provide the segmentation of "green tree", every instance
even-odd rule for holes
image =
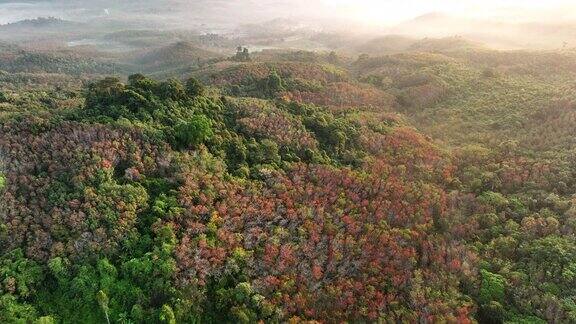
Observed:
[[[135,74],[128,77],[128,84],[132,87],[139,90],[143,90],[148,92],[150,93],[154,91],[158,86],[158,82],[141,74]]]
[[[160,93],[162,98],[171,99],[177,101],[185,98],[186,94],[186,90],[180,81],[174,79],[170,79],[165,81],[160,84]]]
[[[110,323],[109,314],[109,309],[108,302],[109,304],[109,299],[105,292],[101,290],[97,292],[97,294],[96,298],[101,309],[105,315],[106,320],[108,324]]]
[[[479,297],[480,303],[485,305],[490,303],[492,301],[503,302],[505,295],[505,287],[506,281],[501,275],[495,274],[485,270],[481,270],[481,280],[480,295]]]
[[[172,309],[169,305],[163,305],[161,311],[160,316],[160,320],[165,323],[170,324],[176,324],[176,321],[174,313]]]
[[[189,78],[186,82],[186,91],[189,97],[195,97],[204,95],[205,91],[204,87],[197,79],[193,78]]]
[[[10,100],[9,96],[5,93],[1,91],[0,92],[0,103],[3,103],[10,102]]]
[[[192,146],[197,146],[202,143],[208,140],[213,136],[212,123],[210,119],[203,115],[196,115],[186,122],[181,123],[175,127],[175,133],[176,143],[178,147],[182,148],[186,148]]]
[[[478,199],[480,202],[486,205],[491,207],[495,210],[500,210],[508,205],[508,201],[505,196],[499,193],[490,191],[487,191],[482,194]]]
[[[270,95],[272,96],[279,92],[284,90],[284,83],[282,79],[279,74],[275,71],[272,71],[267,78],[266,83],[267,89]]]
[[[503,306],[499,302],[495,301],[492,301],[487,304],[481,306],[480,309],[479,315],[481,323],[492,324],[499,324],[503,323],[505,315],[505,311]]]
[[[552,235],[533,241],[523,249],[524,261],[535,276],[540,275],[544,275],[544,277],[557,283],[562,283],[571,286],[576,276],[573,272],[576,272],[576,243],[570,238]]]
[[[280,160],[279,149],[277,143],[271,140],[266,139],[262,141],[260,145],[260,149],[262,153],[263,161],[261,162],[268,163],[278,163]]]
[[[44,274],[40,265],[36,262],[25,257],[23,252],[21,249],[17,249],[6,253],[0,258],[0,283],[5,283],[12,288],[9,289],[11,293],[17,297],[24,298],[30,297],[33,293],[36,285],[38,285],[44,278]],[[1,287],[0,292],[2,292]]]
[[[57,323],[53,316],[45,316],[38,318],[35,322],[35,324],[55,324]]]
[[[15,296],[7,294],[0,297],[0,323],[30,323],[34,321],[37,316],[36,309],[31,305],[24,303],[18,302]]]
[[[6,183],[6,179],[2,173],[0,173],[0,190],[1,190],[5,187]]]

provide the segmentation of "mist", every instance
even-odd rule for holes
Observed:
[[[507,49],[530,48],[557,48],[576,45],[576,33],[572,32],[572,27],[576,25],[575,5],[563,0],[555,0],[546,2],[513,0],[505,1],[458,1],[436,0],[432,1],[410,0],[401,2],[389,1],[362,0],[358,1],[344,0],[329,1],[325,0],[240,0],[236,1],[214,0],[111,1],[58,0],[54,1],[0,1],[0,24],[8,24],[39,17],[52,17],[95,25],[112,30],[121,29],[191,30],[201,33],[244,35],[254,32],[254,24],[277,22],[269,31],[277,33],[298,30],[308,32],[321,32],[360,35],[365,38],[393,35],[402,35],[415,38],[460,36],[497,48]],[[282,27],[277,23],[282,18]]]

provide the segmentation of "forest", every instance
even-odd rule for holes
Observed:
[[[576,56],[576,49],[496,49],[460,36],[421,39],[388,34],[363,41],[360,36],[344,50],[340,42],[351,35],[290,29],[248,27],[237,37],[181,30],[137,29],[124,25],[111,30],[49,17],[0,25],[0,323],[576,323]],[[68,45],[79,36],[92,39],[88,45]]]

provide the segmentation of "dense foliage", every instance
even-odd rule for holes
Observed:
[[[440,53],[441,42],[425,41],[413,52],[377,57],[362,56],[352,62],[331,54],[265,52],[241,59],[206,61],[191,72],[196,78],[156,80],[137,73],[125,79],[114,77],[97,78],[86,84],[70,82],[70,75],[92,71],[80,62],[42,61],[39,65],[57,68],[35,74],[28,62],[32,56],[4,57],[9,72],[0,72],[0,322],[76,323],[319,322],[452,323],[525,323],[576,322],[576,149],[573,134],[576,113],[571,84],[566,83],[576,72],[572,53],[509,53],[467,48],[459,38],[445,42],[458,49]],[[165,66],[173,53],[160,50],[150,55],[155,67]]]

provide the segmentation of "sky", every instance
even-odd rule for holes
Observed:
[[[506,20],[517,22],[539,20],[567,20],[576,18],[574,1],[560,0],[345,0],[44,0],[0,0],[0,24],[41,16],[54,16],[66,19],[76,20],[117,14],[134,13],[145,16],[174,17],[178,23],[205,22],[211,21],[236,23],[265,21],[278,17],[316,19],[337,19],[375,26],[389,26],[429,13],[445,13],[469,18]]]
[[[361,21],[370,24],[389,24],[396,23],[429,13],[442,13],[469,18],[526,21],[547,19],[567,19],[572,18],[572,12],[567,12],[566,8],[574,8],[573,1],[561,0],[403,0],[399,1],[395,0],[322,0],[323,5],[334,10],[340,16],[346,16],[351,19]]]

